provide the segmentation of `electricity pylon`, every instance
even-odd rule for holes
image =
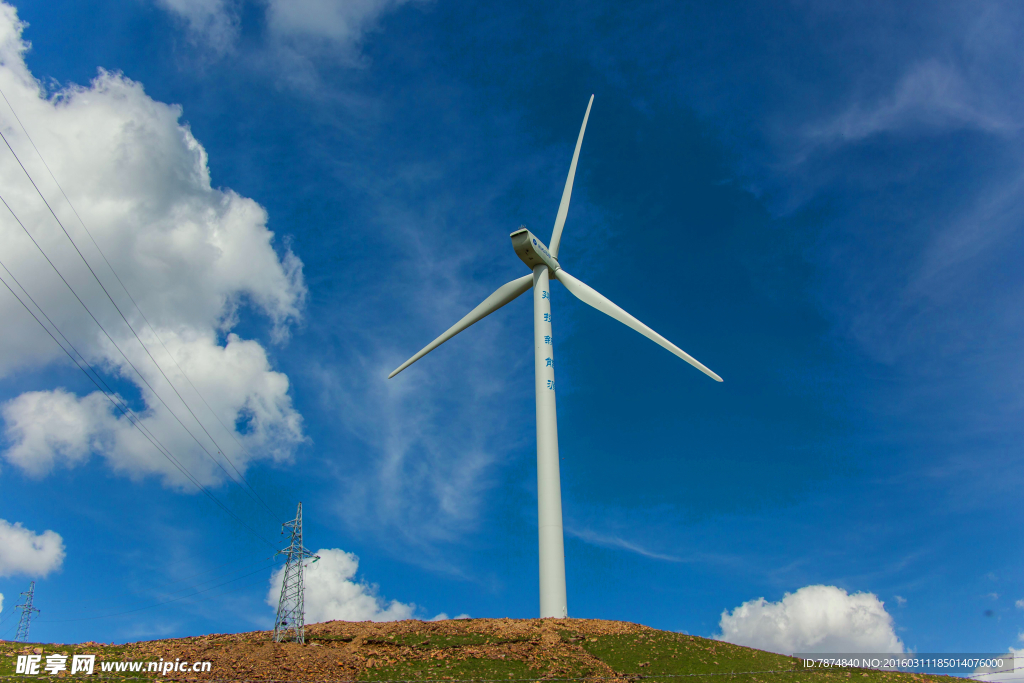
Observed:
[[[23,611],[22,612],[19,622],[14,640],[19,641],[26,642],[28,638],[31,620],[33,613],[38,613],[41,611],[33,606],[34,588],[35,581],[30,582],[29,590],[20,594],[25,600],[22,604],[15,606]]]
[[[300,501],[297,511],[295,520],[282,524],[282,534],[285,528],[291,528],[290,545],[276,554],[285,554],[287,559],[277,611],[274,633],[274,642],[294,641],[304,645],[304,572],[305,560],[312,558],[314,563],[321,558],[303,547],[302,514],[302,505]]]

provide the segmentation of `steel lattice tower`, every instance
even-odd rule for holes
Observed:
[[[303,546],[302,515],[302,505],[300,501],[297,510],[297,514],[295,519],[282,525],[282,534],[287,527],[291,529],[290,545],[277,553],[286,555],[287,559],[277,611],[274,633],[275,642],[293,641],[304,644],[304,571],[305,561],[312,557],[314,562],[318,560],[319,556],[314,555]]]
[[[22,609],[22,613],[19,622],[14,640],[26,642],[28,638],[31,620],[33,613],[38,613],[41,611],[33,606],[34,588],[35,581],[30,582],[29,590],[20,594],[25,599],[23,603],[15,607]]]

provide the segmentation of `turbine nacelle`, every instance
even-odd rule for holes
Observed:
[[[544,243],[523,226],[510,235],[515,252],[526,265],[532,270],[538,265],[547,265],[553,274],[561,268]]]
[[[636,331],[717,381],[723,381],[720,377],[684,351],[638,320],[595,290],[566,272],[557,261],[562,233],[568,210],[577,164],[593,98],[591,96],[578,138],[553,229],[549,247],[523,226],[510,235],[515,252],[532,272],[503,285],[437,338],[389,374],[390,379],[454,336],[534,288],[534,322],[535,386],[537,406],[538,537],[539,543],[540,617],[567,617],[563,535],[555,400],[550,288],[552,279],[558,281],[576,298]]]

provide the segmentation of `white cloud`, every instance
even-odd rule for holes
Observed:
[[[511,406],[532,405],[532,394],[511,391],[509,381],[526,363],[507,349],[523,338],[507,331],[512,329],[528,335],[528,312],[513,304],[454,339],[390,381],[387,374],[490,293],[450,275],[459,272],[457,260],[448,255],[407,262],[395,268],[416,284],[396,286],[387,294],[397,300],[408,295],[408,314],[395,316],[372,330],[361,329],[357,321],[373,314],[370,305],[356,303],[340,316],[346,328],[367,336],[352,344],[353,356],[334,366],[324,366],[321,375],[325,403],[336,406],[341,425],[373,450],[373,459],[332,469],[341,487],[336,511],[355,534],[383,528],[393,541],[417,547],[416,558],[437,570],[462,573],[449,553],[437,551],[437,544],[450,542],[480,525],[483,505],[510,453],[528,449],[519,433],[509,428]],[[360,349],[369,349],[372,356],[359,355]],[[495,287],[510,278],[496,278]]]
[[[1008,654],[1014,655],[1014,665],[1012,669],[1008,670],[1004,667],[1003,669],[996,669],[991,667],[985,668],[977,668],[971,678],[981,681],[988,681],[992,683],[1007,683],[1020,681],[1024,672],[1024,648],[1016,649],[1012,647],[1008,649]],[[1017,637],[1019,641],[1024,642],[1024,632]]]
[[[649,550],[635,543],[623,539],[616,535],[606,535],[587,529],[578,530],[571,528],[567,528],[565,533],[589,543],[600,546],[617,548],[636,553],[645,557],[671,562],[684,562],[682,558]]]
[[[267,317],[274,341],[285,342],[291,325],[300,320],[306,292],[300,260],[287,249],[276,248],[265,210],[251,199],[212,186],[205,150],[181,121],[182,108],[151,100],[140,85],[118,74],[101,71],[89,87],[71,85],[49,98],[25,66],[22,27],[13,8],[0,2],[0,86],[116,272],[157,332],[150,330],[104,262],[19,127],[7,116],[2,130],[120,308],[218,444],[242,470],[250,459],[235,439],[260,458],[287,459],[304,437],[301,417],[292,407],[287,376],[272,370],[262,345],[229,333],[245,306]],[[196,422],[94,280],[11,154],[0,155],[0,184],[5,199],[124,353],[123,357],[64,285],[11,215],[0,206],[0,258],[88,361],[111,378],[136,384],[141,400],[135,404],[144,424],[206,484],[225,476],[175,420],[172,409],[212,454],[219,450]],[[136,476],[156,474],[178,487],[185,479],[97,393],[79,397],[52,387],[13,398],[3,405],[8,461],[30,474],[41,477],[56,466],[73,466],[99,451],[116,470]],[[0,378],[20,369],[38,369],[68,359],[11,294],[0,288],[0,317],[7,323],[0,339]],[[209,404],[207,409],[174,362],[181,366]]]
[[[464,613],[454,617],[450,617],[445,613],[443,612],[428,620],[433,622],[453,619],[458,620],[463,619],[467,619],[471,618],[470,615]]]
[[[2,613],[3,609],[3,601],[4,597],[2,593],[0,593],[0,613]]]
[[[112,469],[134,478],[150,474],[161,475],[167,483],[190,491],[194,490],[171,461],[159,455],[150,442],[98,391],[80,398],[61,388],[48,391],[26,392],[0,406],[8,448],[3,456],[30,476],[43,477],[58,466],[74,467],[95,453],[104,457]],[[175,336],[163,339],[180,360],[183,369],[203,391],[204,398],[214,406],[231,406],[227,424],[234,423],[233,414],[247,418],[246,433],[234,435],[248,447],[244,452],[212,417],[206,420],[209,429],[217,428],[218,444],[231,448],[231,462],[243,472],[254,450],[277,461],[286,460],[302,435],[301,417],[290,408],[287,376],[270,370],[264,349],[257,343],[229,334],[224,347],[211,338],[184,343]],[[225,473],[201,450],[167,410],[153,410],[141,421],[194,477],[204,484],[216,483]],[[188,423],[196,436],[204,436],[194,424]],[[196,396],[192,408],[205,408]],[[187,416],[186,411],[178,410],[179,416]]]
[[[897,595],[895,596],[894,596],[896,600],[898,605],[902,607],[903,606],[907,603],[907,599],[901,596]]]
[[[499,482],[508,476],[518,480],[521,466],[534,460],[533,432],[522,427],[533,424],[534,409],[531,356],[521,351],[533,332],[530,293],[464,331],[389,381],[388,374],[506,282],[523,274],[522,265],[507,249],[507,237],[497,233],[481,244],[478,225],[501,225],[502,209],[493,202],[542,167],[535,157],[523,157],[469,191],[442,181],[458,168],[475,163],[478,150],[460,148],[450,159],[402,162],[384,177],[369,175],[356,180],[368,195],[401,199],[377,203],[373,220],[396,256],[373,294],[348,300],[331,312],[333,325],[350,331],[348,348],[319,366],[325,404],[337,406],[340,426],[368,447],[369,457],[360,462],[328,463],[340,484],[335,510],[354,535],[386,535],[390,550],[431,569],[467,578],[451,543],[480,528]],[[531,496],[526,481],[511,484]],[[388,317],[378,316],[381,305],[395,312]],[[472,272],[488,272],[482,280],[468,275]]]
[[[18,574],[41,578],[61,568],[66,553],[62,537],[51,529],[39,534],[25,528],[19,523],[12,524],[0,518],[0,577],[6,577]],[[2,595],[0,595],[0,607],[2,607]]]
[[[314,95],[323,92],[324,85],[318,72],[318,63],[331,62],[357,68],[366,64],[361,49],[365,35],[376,30],[381,18],[410,0],[266,0],[266,26],[268,39],[255,62],[267,65],[281,81],[291,88]]]
[[[232,48],[237,37],[239,26],[238,9],[228,0],[156,0],[157,4],[184,20],[193,36],[203,39],[205,43],[220,53]]]
[[[359,561],[357,556],[339,549],[320,549],[316,554],[320,556],[320,560],[307,566],[304,576],[305,596],[304,600],[306,624],[334,620],[357,621],[393,621],[412,618],[416,608],[414,604],[392,600],[388,602],[379,596],[375,585],[355,580]],[[267,604],[276,609],[280,593],[285,568],[281,566],[273,575],[266,600]]]
[[[1015,606],[1020,609],[1024,609],[1024,599],[1020,599],[1015,602]]]
[[[913,65],[896,85],[890,96],[868,105],[857,103],[837,117],[823,124],[812,126],[808,131],[811,138],[856,141],[884,132],[911,129],[920,131],[971,128],[991,132],[1012,132],[1020,126],[1010,118],[986,109],[981,99],[957,68],[934,61],[927,61]]]
[[[107,420],[110,404],[102,394],[97,392],[81,399],[61,388],[53,391],[27,392],[2,405],[2,414],[5,424],[5,436],[12,445],[5,453],[6,459],[29,474],[37,477],[49,473],[56,463],[72,466],[86,460],[93,450],[101,450],[105,435],[98,433],[97,428]]]
[[[322,43],[319,47],[329,47],[333,53],[348,57],[358,46],[365,33],[372,30],[383,15],[410,1],[408,0],[264,0],[266,25],[273,42],[284,42],[303,53],[313,46],[309,39]],[[217,52],[224,53],[234,48],[238,38],[240,9],[238,0],[155,0],[158,5],[184,22],[193,38],[197,38]],[[294,55],[284,55],[288,64],[293,67]]]
[[[367,30],[371,29],[378,18],[409,0],[268,0],[267,13],[268,28],[278,37],[297,38],[321,38],[348,45],[355,45]]]
[[[764,598],[748,601],[731,611],[723,611],[720,622],[721,633],[714,638],[732,643],[788,655],[798,652],[838,653],[853,652],[903,653],[905,647],[894,632],[892,619],[876,596],[870,593],[849,594],[836,586],[812,585],[787,594],[778,602],[767,602]]]

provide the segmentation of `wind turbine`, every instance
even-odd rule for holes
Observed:
[[[552,277],[560,282],[577,298],[642,334],[717,381],[722,382],[720,377],[691,356],[645,325],[589,286],[567,273],[557,260],[562,232],[568,209],[579,155],[593,99],[592,94],[585,114],[556,218],[549,248],[523,226],[510,235],[515,252],[533,272],[500,287],[458,322],[388,375],[390,379],[455,335],[517,298],[532,287],[534,291],[534,325],[539,537],[540,593],[540,617],[567,618],[567,610],[557,431],[549,281]]]

